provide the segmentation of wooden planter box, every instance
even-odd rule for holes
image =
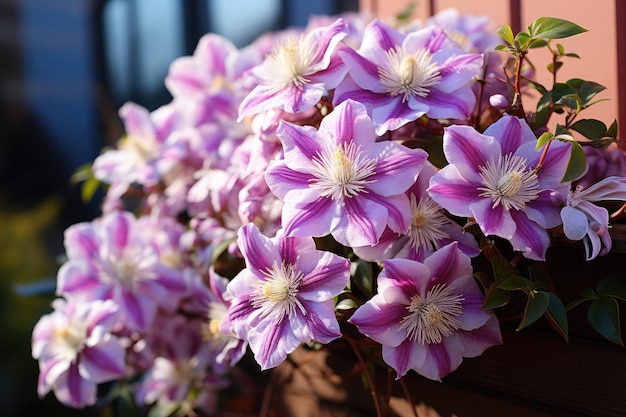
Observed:
[[[465,359],[460,368],[445,378],[441,383],[428,380],[411,371],[404,379],[416,410],[414,414],[401,384],[394,380],[395,376],[378,367],[376,378],[383,394],[391,390],[390,408],[386,416],[530,417],[626,416],[626,349],[606,341],[591,328],[586,319],[586,307],[582,305],[568,313],[570,324],[570,340],[567,344],[543,319],[520,332],[515,331],[516,323],[502,326],[504,344],[489,349],[479,358]],[[370,392],[363,387],[359,366],[349,347],[342,340],[320,351],[298,350],[291,356],[291,360],[278,367],[270,379],[269,386],[271,406],[267,415],[302,417],[328,416],[337,417],[376,416]],[[565,303],[577,297],[583,287],[594,288],[599,280],[610,274],[626,275],[626,225],[617,225],[611,232],[615,239],[613,251],[608,255],[590,262],[585,261],[583,251],[578,248],[559,246],[549,249],[550,263],[558,292]]]

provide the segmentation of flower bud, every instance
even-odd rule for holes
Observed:
[[[490,95],[489,101],[490,105],[497,109],[504,109],[508,107],[509,105],[509,101],[504,95],[500,94],[495,94],[491,96]]]

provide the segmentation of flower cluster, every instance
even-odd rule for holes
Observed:
[[[527,36],[514,40],[505,26],[498,37],[484,17],[462,15],[450,8],[424,22],[401,26],[355,14],[313,19],[308,27],[269,33],[241,50],[217,34],[204,35],[193,54],[173,61],[165,82],[173,99],[153,112],[131,102],[119,109],[126,133],[115,149],[104,151],[92,164],[93,177],[107,188],[101,218],[70,226],[65,233],[66,262],[59,268],[54,312],[42,317],[34,329],[32,352],[40,365],[39,394],[52,390],[62,403],[78,408],[96,403],[96,385],[115,380],[131,381],[139,405],[176,406],[185,412],[216,413],[220,391],[229,385],[233,370],[249,349],[262,370],[276,367],[301,345],[315,348],[349,336],[352,347],[362,342],[401,378],[410,370],[437,381],[460,366],[464,357],[474,357],[502,342],[499,322],[486,296],[491,288],[475,279],[472,260],[504,252],[528,262],[544,262],[555,232],[582,243],[590,260],[611,250],[607,200],[626,201],[626,179],[621,171],[595,175],[579,168],[581,143],[571,134],[585,130],[573,121],[582,107],[552,98],[547,107],[541,100],[536,113],[521,112],[522,90],[529,86],[519,74],[532,72],[523,66],[529,42],[569,36],[583,31],[569,22],[550,18],[542,24],[558,28],[550,32],[531,27]],[[569,116],[554,136],[546,126],[557,108]],[[516,61],[495,50],[500,42]],[[610,139],[612,130],[605,127],[602,140]],[[495,275],[490,285],[497,286],[503,278]]]

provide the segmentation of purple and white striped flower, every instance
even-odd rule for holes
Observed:
[[[387,225],[395,232],[404,232],[410,223],[410,203],[405,191],[414,183],[427,155],[423,150],[409,148],[389,141],[377,142],[373,124],[362,104],[348,99],[339,105],[322,120],[319,131],[309,126],[299,126],[284,122],[280,126],[277,133],[284,147],[284,159],[273,162],[266,172],[266,180],[270,190],[284,202],[282,224],[287,236],[323,236],[329,233],[339,242],[348,246],[375,245]]]
[[[481,290],[474,279],[470,259],[458,249],[455,242],[435,252],[422,263],[406,259],[392,259],[384,261],[384,267],[377,279],[378,285],[377,294],[359,308],[349,320],[359,331],[382,345],[383,360],[396,371],[398,379],[411,369],[428,378],[438,380],[454,370],[462,363],[462,358],[479,356],[490,346],[502,343],[499,326],[496,317],[481,308],[484,299]]]
[[[562,208],[560,213],[563,224],[563,231],[570,240],[583,240],[588,260],[607,254],[611,250],[612,242],[609,232],[609,214],[606,208],[593,204],[592,201],[626,201],[626,178],[613,176],[604,179],[586,189],[579,185],[568,194],[566,205]]]
[[[57,293],[73,300],[84,301],[100,299],[113,299],[120,309],[120,313],[125,317],[124,325],[130,330],[141,331],[146,330],[159,308],[171,310],[177,306],[177,302],[187,290],[187,286],[183,278],[182,269],[172,264],[172,253],[176,252],[149,240],[155,235],[149,229],[156,227],[148,218],[137,219],[130,212],[113,212],[91,222],[80,223],[71,226],[66,230],[64,242],[68,261],[59,268],[58,276]]]
[[[112,198],[119,198],[131,184],[135,183],[147,186],[154,186],[159,181],[160,175],[156,165],[163,143],[180,122],[177,108],[172,104],[165,105],[154,111],[150,112],[141,106],[129,101],[120,108],[119,113],[125,128],[125,134],[118,143],[118,148],[104,152],[94,160],[93,167],[94,176],[99,180],[115,186],[115,194]]]
[[[33,331],[32,356],[39,361],[38,395],[43,396],[52,389],[58,400],[64,404],[77,408],[81,408],[95,403],[97,384],[123,377],[126,373],[125,360],[125,350],[120,339],[111,333],[118,320],[118,307],[111,301],[96,300],[86,303],[72,303],[58,298],[53,304],[54,311],[41,317]]]
[[[376,133],[380,135],[398,128],[425,115],[431,118],[468,119],[473,109],[476,99],[471,87],[471,82],[481,68],[483,57],[479,54],[467,54],[438,27],[430,27],[406,34],[401,33],[379,20],[375,20],[366,28],[362,45],[358,51],[346,48],[338,52],[348,68],[348,74],[335,90],[333,102],[337,104],[349,99],[364,103],[376,126]]]
[[[480,251],[474,235],[464,232],[461,226],[452,221],[444,212],[441,206],[431,199],[426,191],[429,185],[430,178],[438,171],[435,166],[426,161],[414,185],[409,188],[406,193],[410,200],[411,214],[411,222],[407,231],[401,235],[387,228],[381,237],[378,245],[353,248],[356,255],[365,260],[381,262],[385,259],[392,258],[406,258],[421,262],[435,251],[452,242],[457,242],[460,250],[467,255],[471,257],[477,256]]]
[[[228,386],[228,381],[221,372],[217,371],[213,368],[214,353],[208,346],[202,332],[203,321],[198,319],[191,320],[179,315],[163,318],[151,334],[156,337],[158,346],[154,361],[139,383],[135,396],[139,404],[151,404],[156,403],[162,406],[177,406],[189,416],[195,415],[201,410],[211,415],[216,414],[218,401],[218,390]]]
[[[445,129],[443,140],[444,152],[449,164],[432,177],[428,191],[432,199],[454,215],[472,218],[476,221],[485,235],[495,235],[510,241],[514,249],[522,251],[528,259],[543,260],[550,241],[546,229],[560,225],[559,207],[553,196],[557,194],[566,195],[570,185],[562,182],[569,160],[571,145],[558,141],[552,142],[540,169],[535,169],[541,159],[541,150],[536,149],[536,137],[524,120],[506,114],[482,134],[468,126],[451,126]]]
[[[262,64],[252,69],[253,74],[257,77],[259,83],[243,100],[239,109],[239,119],[271,109],[279,109],[289,113],[299,113],[309,109],[317,104],[325,92],[336,87],[345,75],[345,69],[342,61],[334,52],[338,44],[347,34],[347,23],[340,18],[329,26],[316,28],[307,34],[303,34],[298,38],[291,37],[277,47],[265,60]]]
[[[334,311],[334,297],[340,293],[348,283],[350,272],[350,262],[334,253],[316,250],[313,238],[286,237],[280,231],[274,239],[262,235],[254,224],[250,223],[241,227],[238,243],[246,262],[246,267],[227,286],[227,296],[232,299],[228,314],[230,329],[220,329],[230,331],[243,340],[247,340],[257,362],[263,370],[277,366],[302,343],[314,341],[326,344],[342,335]]]

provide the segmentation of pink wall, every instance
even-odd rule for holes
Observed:
[[[597,97],[610,100],[598,104],[583,112],[581,118],[596,118],[603,121],[608,125],[615,119],[619,119],[622,130],[626,128],[626,98],[624,93],[619,94],[620,88],[618,77],[618,61],[622,59],[626,60],[626,45],[618,49],[618,42],[626,42],[625,23],[618,28],[616,13],[624,14],[626,10],[624,5],[617,3],[624,0],[497,0],[475,2],[464,0],[421,0],[413,13],[415,18],[424,19],[430,15],[448,7],[454,7],[462,12],[477,15],[488,15],[495,23],[495,29],[505,23],[510,23],[513,27],[517,25],[525,29],[535,18],[543,16],[558,17],[572,21],[589,30],[589,32],[569,38],[559,40],[567,52],[574,52],[580,55],[581,59],[565,59],[563,68],[558,77],[558,81],[565,81],[570,78],[577,77],[597,82],[608,88]],[[406,9],[411,0],[361,0],[362,9],[375,11],[381,18],[392,16]],[[547,51],[532,51],[529,57],[538,69],[538,80],[549,88],[550,78],[545,68],[550,59]],[[622,90],[626,89],[626,83],[622,82]],[[619,100],[622,96],[621,110]]]

